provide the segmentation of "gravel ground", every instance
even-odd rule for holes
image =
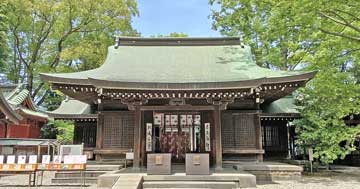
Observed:
[[[302,177],[302,179],[298,181],[278,181],[263,183],[258,183],[257,188],[262,189],[356,189],[360,188],[360,176],[351,174],[339,173],[318,173],[311,176],[306,175]],[[27,188],[28,180],[28,175],[16,175],[10,176],[0,177],[0,188]],[[51,184],[51,178],[54,178],[54,172],[45,172],[44,175],[43,185],[38,188],[47,188],[51,189],[60,188],[68,188],[72,189],[77,188],[81,188],[80,185],[72,184]],[[82,188],[96,188],[96,184],[92,184]]]
[[[306,175],[302,177],[302,179],[298,181],[276,181],[272,183],[258,183],[257,188],[264,189],[360,189],[360,175],[353,175],[341,173],[320,173],[310,176]]]
[[[0,177],[0,188],[24,188],[28,188],[28,182],[29,176],[20,174],[19,175],[5,176]],[[96,188],[96,184],[86,184],[88,185],[84,187],[80,187],[82,186],[78,184],[52,184],[51,182],[51,178],[55,178],[54,177],[55,172],[44,172],[43,184],[42,186],[38,186],[38,188],[47,188],[52,189],[59,188],[63,189],[68,188],[72,189],[79,188]]]

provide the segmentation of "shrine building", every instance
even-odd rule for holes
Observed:
[[[21,84],[19,85],[0,85],[0,138],[40,138],[41,127],[48,122],[48,115],[40,111],[34,103],[31,97],[29,91],[24,87],[26,86]]]
[[[107,57],[103,65],[96,69],[73,73],[42,73],[41,78],[49,83],[54,90],[59,90],[70,97],[56,110],[48,114],[56,119],[73,120],[75,123],[74,143],[85,143],[85,149],[93,153],[98,161],[122,159],[126,152],[134,151],[134,167],[146,166],[146,153],[171,153],[172,162],[183,163],[186,153],[209,153],[210,165],[220,169],[224,160],[247,160],[262,161],[264,157],[288,156],[292,154],[293,141],[288,121],[299,117],[292,98],[287,96],[314,77],[315,72],[285,71],[272,70],[260,67],[255,63],[250,47],[243,45],[238,37],[204,38],[152,38],[118,37],[114,46],[109,46]]]

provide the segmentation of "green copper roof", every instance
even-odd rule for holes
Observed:
[[[295,105],[295,100],[293,96],[287,96],[273,102],[266,107],[265,106],[264,113],[274,113],[272,114],[281,113],[293,113],[295,114],[300,112],[298,110],[302,107]]]
[[[56,110],[48,112],[50,114],[60,114],[64,115],[71,114],[91,114],[91,109],[90,105],[80,101],[73,99],[69,98],[71,99],[65,99],[65,100],[61,102],[61,104]]]
[[[11,86],[12,87],[4,86],[0,87],[0,88],[4,88],[8,89],[12,88],[12,90],[8,90],[5,92],[6,96],[4,99],[8,105],[14,112],[16,111],[26,115],[33,116],[45,119],[48,119],[48,115],[38,110],[38,108],[33,102],[30,96],[30,94],[23,84],[20,84],[15,87]],[[23,103],[27,98],[29,107],[25,107]],[[1,95],[3,94],[2,92]]]
[[[44,113],[39,111],[35,111],[25,108],[20,108],[20,111],[27,115],[38,117],[45,119],[48,119],[49,118],[47,114]]]
[[[4,114],[6,118],[12,122],[17,124],[21,119],[22,121],[22,116],[21,116],[16,112],[13,109],[8,103],[4,97],[1,91],[0,92],[0,114]]]
[[[65,83],[92,84],[89,79],[107,81],[142,83],[204,83],[227,82],[253,80],[265,78],[278,78],[305,74],[301,72],[275,71],[257,66],[252,56],[250,47],[241,45],[237,37],[237,43],[233,43],[234,37],[231,43],[226,43],[227,38],[223,38],[224,44],[220,43],[220,38],[203,40],[199,42],[199,38],[192,40],[191,38],[157,39],[136,38],[132,39],[125,38],[125,39],[120,38],[117,46],[110,46],[108,49],[108,55],[103,65],[96,69],[87,71],[72,73],[42,74],[43,79],[56,83]]]

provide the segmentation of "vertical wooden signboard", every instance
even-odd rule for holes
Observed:
[[[150,123],[146,123],[146,150],[147,152],[151,152],[152,150],[152,124]]]
[[[204,127],[205,133],[205,151],[209,152],[210,150],[211,152],[211,147],[210,143],[211,145],[210,138],[210,123],[205,123]]]

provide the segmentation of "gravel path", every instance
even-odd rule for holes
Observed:
[[[28,188],[28,180],[29,176],[20,174],[19,175],[5,176],[0,177],[0,188],[20,188]],[[71,188],[69,189],[82,188],[96,188],[96,184],[89,184],[88,183],[86,187],[81,187],[81,185],[77,184],[52,184],[51,182],[51,178],[54,178],[55,172],[44,172],[43,185],[38,187],[39,188],[60,189]]]
[[[264,189],[360,189],[360,176],[344,174],[334,173],[330,173],[332,174],[325,174],[327,175],[322,174],[318,174],[311,176],[303,176],[301,180],[297,181],[276,181],[272,183],[258,183],[257,188]]]

